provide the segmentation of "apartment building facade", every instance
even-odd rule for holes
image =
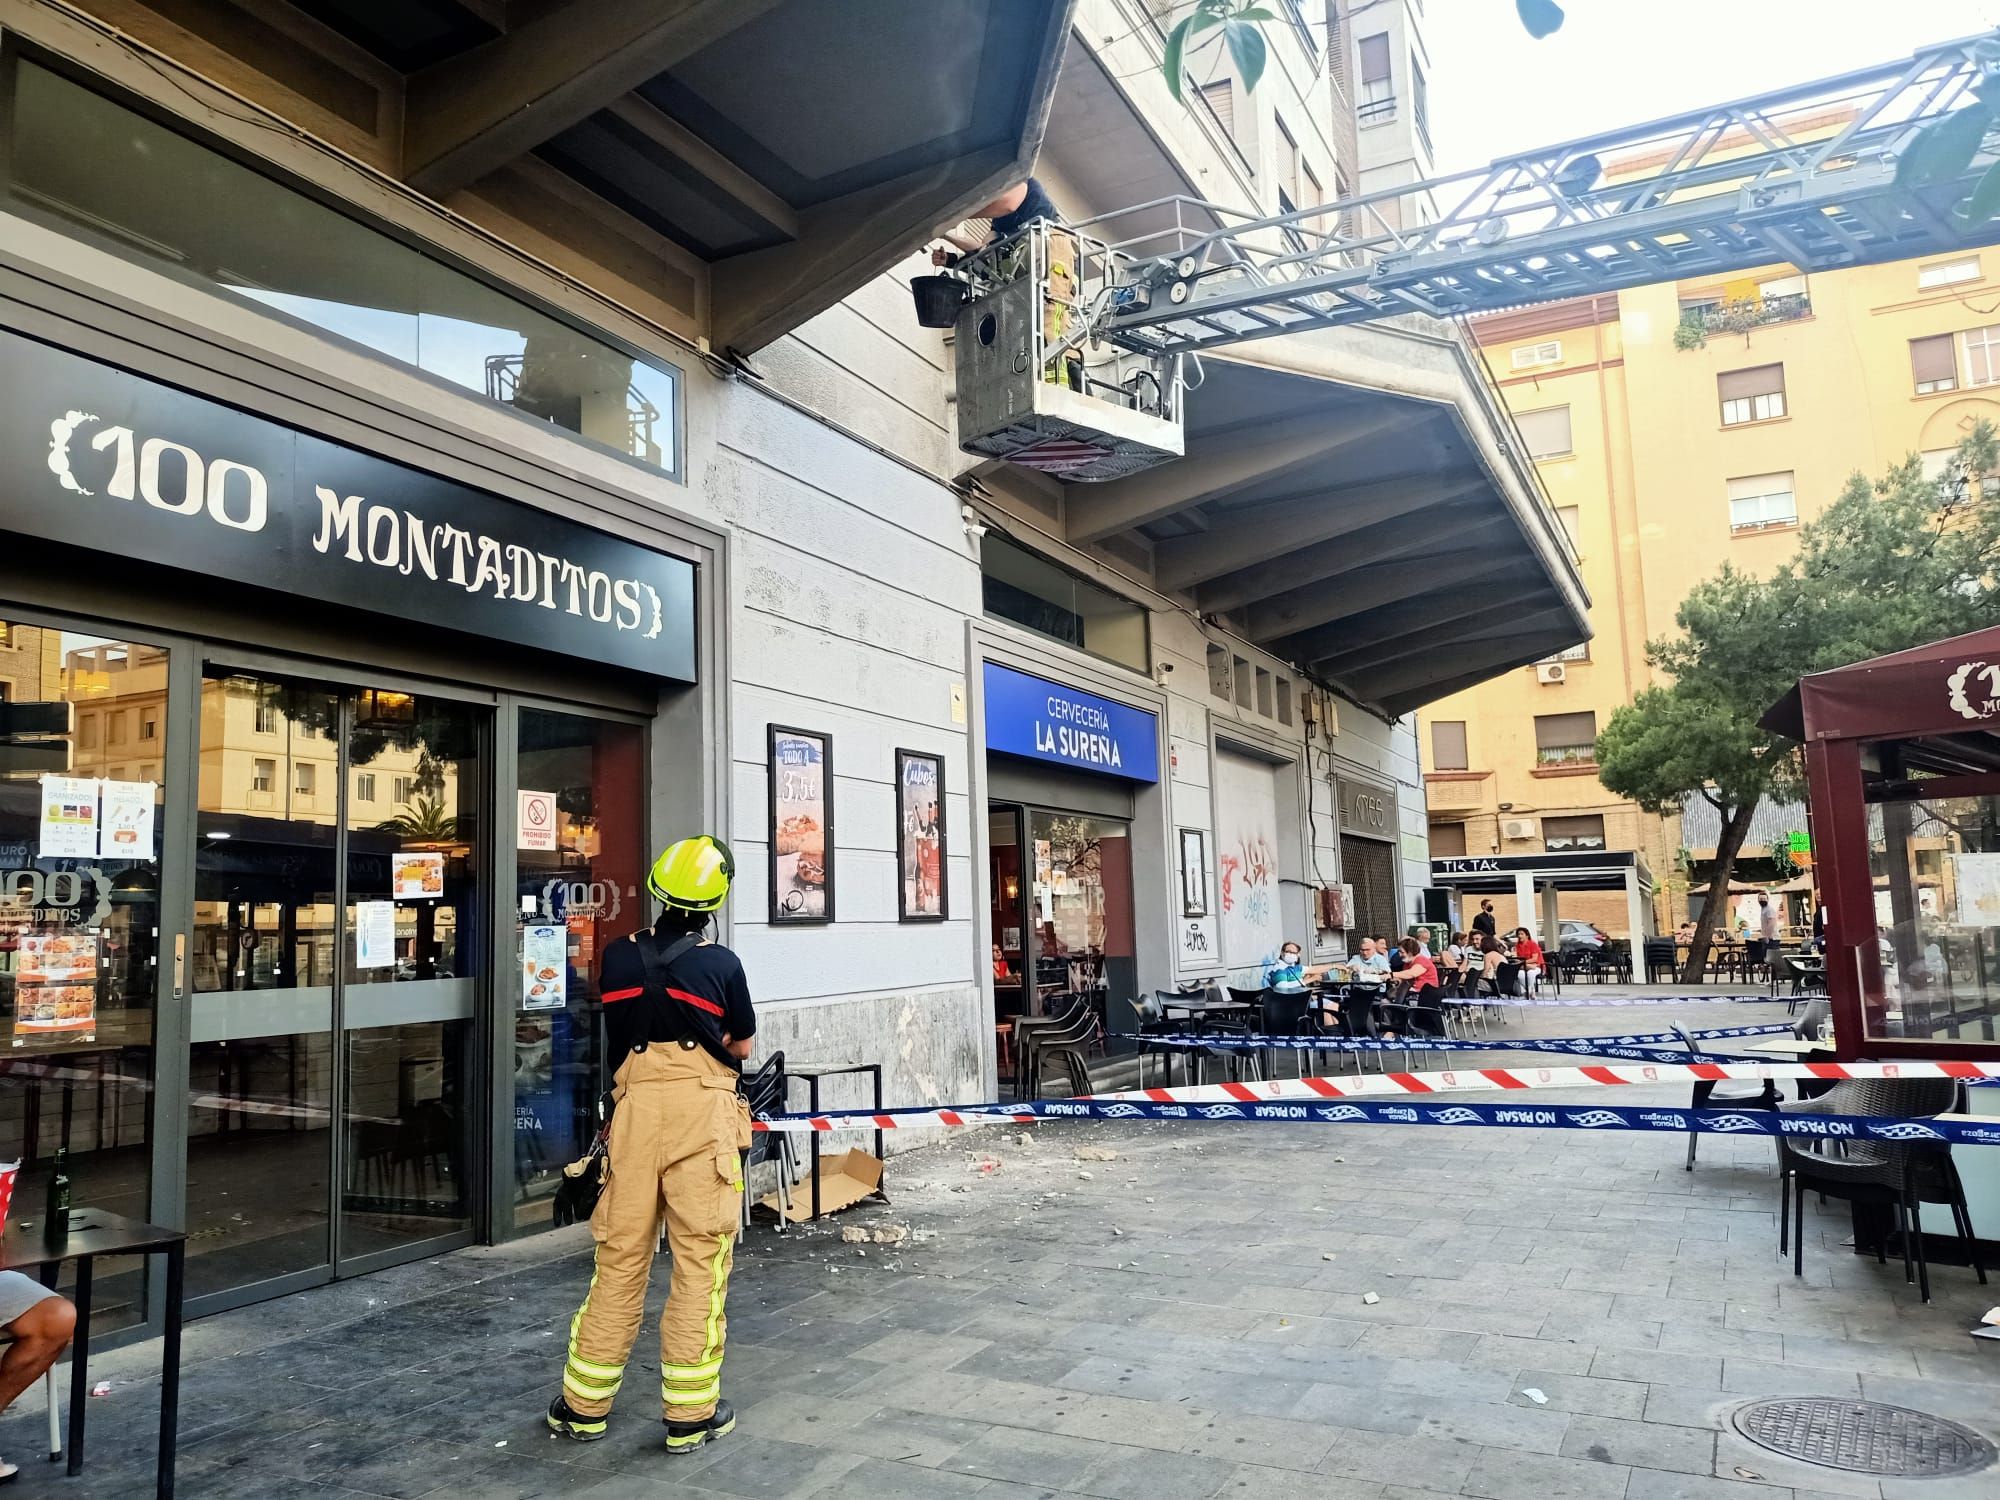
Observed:
[[[1856,472],[1873,480],[1913,453],[1935,475],[1976,422],[2000,420],[2000,329],[1982,292],[2000,275],[2000,259],[1991,249],[1804,277],[1780,264],[1722,283],[1673,283],[1476,319],[1476,336],[1575,548],[1593,600],[1592,640],[1551,660],[1522,668],[1428,706],[1421,716],[1433,855],[1493,856],[1600,850],[1637,852],[1655,875],[1654,922],[1667,929],[1687,915],[1689,889],[1702,890],[1718,832],[1713,812],[1694,804],[1680,817],[1654,818],[1609,793],[1596,778],[1589,748],[1609,715],[1652,681],[1644,643],[1673,631],[1675,610],[1690,588],[1726,562],[1756,574],[1788,557],[1799,525],[1827,506]],[[1805,825],[1802,808],[1763,809],[1744,850],[1753,862]],[[1626,933],[1623,901],[1585,891],[1562,897],[1562,912]]]
[[[5,439],[25,480],[1,499],[0,1002],[16,1057],[105,1060],[82,1077],[90,1106],[0,1079],[0,1126],[32,1192],[57,1143],[93,1201],[195,1232],[187,1288],[197,1313],[547,1224],[555,1174],[585,1140],[601,1055],[595,956],[650,915],[643,875],[656,848],[698,827],[731,840],[738,876],[721,934],[745,959],[760,1010],[759,1057],[880,1064],[890,1104],[991,1097],[1008,1010],[1094,999],[1118,1042],[1145,990],[1254,971],[1285,935],[1332,954],[1355,930],[1406,925],[1429,874],[1413,708],[1519,650],[1390,579],[1352,587],[1382,538],[1433,521],[1486,528],[1553,648],[1582,634],[1585,598],[1531,468],[1506,451],[1504,413],[1462,338],[1416,320],[1261,346],[1188,373],[1187,458],[1126,484],[1075,485],[958,450],[952,339],[916,325],[909,290],[935,235],[1033,168],[1079,222],[1173,193],[1264,209],[1331,191],[1341,167],[1339,89],[1317,28],[1286,6],[1266,80],[1222,109],[1212,58],[1189,63],[1207,97],[1169,97],[1158,8],[1127,0],[1010,4],[882,0],[863,29],[827,6],[345,5],[175,8],[3,0],[0,39],[10,140],[0,224]],[[107,1321],[158,1319],[163,1288],[138,1269],[97,1296]],[[113,758],[103,738],[116,714],[155,749]],[[1401,644],[1463,642],[1450,663]]]

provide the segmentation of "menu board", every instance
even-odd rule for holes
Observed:
[[[108,859],[151,860],[154,853],[155,784],[151,782],[131,782],[107,779],[102,782],[102,812],[99,839],[99,856]]]
[[[523,927],[522,954],[522,1008],[528,1010],[561,1009],[566,1004],[566,926],[551,924],[530,924]]]
[[[25,932],[17,939],[15,1046],[24,1045],[23,1033],[77,1035],[94,1039],[100,950],[100,937],[95,931],[75,932]]]
[[[429,900],[443,897],[445,857],[442,852],[426,851],[403,851],[393,855],[393,893],[394,900]]]

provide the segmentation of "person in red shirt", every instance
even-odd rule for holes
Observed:
[[[1546,958],[1543,950],[1535,940],[1529,929],[1522,927],[1516,930],[1514,948],[1515,957],[1522,965],[1527,994],[1531,997],[1537,993],[1546,965]]]
[[[1402,955],[1401,966],[1392,972],[1391,979],[1411,981],[1411,996],[1419,996],[1426,990],[1439,989],[1439,979],[1434,960],[1423,951],[1423,946],[1416,937],[1406,937],[1401,941],[1400,950]]]

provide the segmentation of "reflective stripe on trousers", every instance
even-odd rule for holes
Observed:
[[[736,1093],[736,1075],[701,1050],[656,1044],[629,1057],[619,1072],[603,1193],[591,1220],[597,1260],[590,1288],[574,1319],[563,1375],[563,1396],[574,1413],[594,1417],[609,1411],[637,1334],[662,1214],[672,1259],[669,1295],[660,1326],[663,1413],[671,1421],[695,1421],[711,1415],[718,1397],[726,1329],[726,1296],[741,1208],[740,1150],[749,1143],[749,1114]]]

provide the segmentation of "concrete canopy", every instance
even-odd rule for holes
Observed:
[[[1067,486],[1064,508],[1069,541],[1149,550],[1158,587],[1184,595],[1203,613],[1228,615],[1249,639],[1331,682],[1356,702],[1393,715],[1588,638],[1587,598],[1559,529],[1495,399],[1462,343],[1436,324],[1357,327],[1289,335],[1204,359],[1201,383],[1187,398],[1187,457],[1160,469],[1105,484]]]
[[[770,342],[891,267],[934,233],[1025,175],[1035,159],[1074,0],[554,0],[529,6],[488,0],[417,0],[395,7],[368,0],[301,0],[298,8],[402,75],[402,177],[441,200],[524,163],[558,172],[613,221],[636,221],[708,265],[708,336],[714,346],[752,350]]]

